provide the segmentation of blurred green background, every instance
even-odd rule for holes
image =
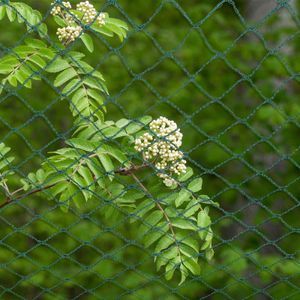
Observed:
[[[169,283],[155,269],[152,253],[137,239],[135,226],[129,224],[127,214],[113,224],[103,220],[101,212],[105,208],[94,203],[85,211],[61,212],[54,202],[35,196],[23,200],[18,204],[5,207],[0,213],[0,299],[294,299],[300,299],[299,172],[300,153],[299,133],[300,109],[299,94],[300,50],[299,21],[300,1],[245,0],[233,1],[198,0],[144,1],[115,0],[111,1],[93,1],[96,6],[128,22],[130,26],[128,38],[121,44],[115,39],[95,38],[96,51],[86,59],[104,74],[110,93],[108,100],[108,119],[116,120],[121,117],[135,118],[148,113],[155,117],[162,115],[177,121],[184,135],[184,147],[190,163],[204,179],[204,192],[220,203],[220,208],[212,210],[213,226],[216,236],[214,241],[215,259],[209,263],[201,259],[202,273],[200,277],[192,277],[181,286],[177,287],[178,277]],[[70,134],[72,121],[67,102],[58,101],[59,95],[47,81],[35,83],[32,90],[19,89],[17,95],[2,95],[0,99],[0,140],[10,146],[16,158],[15,170],[20,177],[37,168],[48,152],[61,146]],[[23,26],[2,20],[0,24],[1,55],[7,53],[11,47],[21,42],[25,33]],[[56,42],[56,27],[49,13],[50,0],[29,0],[25,2],[42,12],[50,29],[49,38]],[[78,42],[73,49],[83,49]]]

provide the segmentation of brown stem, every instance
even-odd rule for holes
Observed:
[[[1,208],[13,202],[23,198],[31,195],[48,189],[56,185],[56,182],[55,184],[47,185],[49,186],[42,187],[38,189],[36,189],[24,194],[22,194],[14,198],[12,197],[6,197],[5,201],[0,205],[0,209]],[[12,193],[12,195],[15,194],[24,189],[19,189]]]
[[[14,191],[8,196],[6,197],[4,202],[0,205],[0,209],[13,202],[31,195],[48,189],[56,185],[59,182],[37,189],[31,191],[27,193],[22,194],[16,197],[12,197],[15,195],[24,190],[22,189],[24,188],[20,188]],[[150,166],[146,164],[143,164],[138,166],[133,165],[132,167],[128,168],[120,168],[122,169],[115,170],[115,174],[124,175],[133,175],[133,172],[137,171],[141,169]],[[81,165],[83,164],[85,160],[81,160],[79,164]],[[90,158],[95,156],[97,154],[93,154],[89,156]],[[78,170],[78,166],[73,173],[72,176]]]
[[[170,219],[167,214],[164,210],[162,206],[157,202],[156,201],[156,205],[158,208],[163,214],[167,222],[173,238],[175,242],[175,244],[177,248],[178,254],[180,258],[181,262],[182,262],[181,256],[180,249],[177,243],[176,235],[172,224],[170,220]],[[130,174],[133,178],[140,186],[143,190],[149,197],[154,198],[148,190],[143,184],[137,177],[135,174],[132,173]]]
[[[138,171],[144,168],[150,167],[149,166],[149,164],[145,163],[141,165],[134,165],[129,168],[121,168],[115,171],[115,173],[120,175],[125,176],[132,175],[132,172]]]

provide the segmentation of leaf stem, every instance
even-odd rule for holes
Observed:
[[[181,256],[180,248],[177,241],[175,232],[173,226],[173,225],[169,217],[161,205],[157,202],[155,202],[158,208],[163,214],[168,224],[170,231],[175,243],[180,261],[183,263]],[[134,173],[131,173],[132,178],[136,181],[143,190],[149,197],[154,198],[150,192],[149,191],[138,178]]]
[[[19,188],[8,195],[6,197],[3,203],[1,204],[0,205],[0,209],[11,203],[23,198],[25,198],[31,195],[48,189],[54,186],[60,182],[58,182],[53,184],[42,187],[31,191],[27,193],[24,193],[16,197],[12,197],[15,195],[24,190],[22,189],[24,188]],[[133,172],[140,170],[140,169],[149,166],[145,164],[138,166],[134,165],[129,168],[124,168],[118,169],[113,172],[116,174],[129,176],[127,175],[133,175]],[[82,165],[85,161],[85,159],[81,159],[83,160],[80,160],[79,165]],[[87,157],[91,158],[95,156],[97,155],[94,153]],[[79,166],[74,170],[74,171],[72,175],[78,170]]]
[[[14,198],[13,199],[12,195],[16,194],[24,189],[21,188],[13,192],[10,197],[6,197],[5,201],[0,205],[0,208],[2,208],[11,203],[26,197],[31,195],[48,189],[56,185],[56,183],[47,186],[36,189],[24,194],[22,194]]]

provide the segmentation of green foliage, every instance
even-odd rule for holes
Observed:
[[[82,60],[83,56],[81,53],[71,52],[67,58],[60,57],[56,59],[47,67],[46,71],[50,73],[58,73],[54,81],[54,86],[61,89],[60,93],[67,99],[70,101],[70,110],[75,118],[75,122],[79,123],[82,119],[86,118],[92,120],[97,120],[104,121],[104,114],[106,110],[104,106],[104,100],[103,93],[108,94],[104,79],[101,73]]]
[[[203,177],[204,185],[203,189],[210,197],[199,196],[204,209],[207,203],[214,233],[215,260],[207,262],[203,258],[205,251],[199,249],[198,261],[201,268],[201,276],[190,275],[184,283],[178,286],[180,272],[175,271],[172,281],[164,281],[164,270],[156,271],[153,258],[158,257],[153,243],[147,248],[144,243],[147,236],[138,236],[139,228],[144,219],[131,223],[133,205],[147,208],[146,202],[156,211],[155,201],[149,201],[142,190],[126,176],[118,176],[113,185],[105,172],[106,189],[93,194],[94,198],[82,204],[80,210],[70,201],[69,213],[62,212],[58,196],[52,203],[44,200],[50,196],[48,189],[21,199],[1,210],[1,239],[0,260],[1,298],[11,300],[18,298],[67,299],[71,298],[98,299],[211,299],[253,299],[257,298],[298,300],[299,296],[299,241],[296,230],[298,226],[299,172],[299,79],[300,61],[298,57],[300,44],[295,21],[299,15],[300,1],[283,1],[257,22],[258,15],[264,15],[260,0],[255,8],[249,1],[101,1],[96,3],[98,11],[107,10],[111,16],[128,20],[133,30],[122,44],[108,35],[86,27],[84,32],[93,39],[94,51],[83,59],[106,76],[110,96],[103,95],[110,119],[128,118],[120,121],[119,126],[137,125],[138,116],[150,113],[154,118],[163,115],[177,122],[184,135],[184,148],[189,164],[195,171],[193,178]],[[74,119],[68,110],[67,99],[62,102],[58,97],[63,85],[56,88],[52,85],[57,74],[44,72],[42,81],[32,81],[32,89],[23,88],[0,94],[0,130],[4,140],[13,149],[15,175],[8,178],[11,190],[19,188],[19,178],[39,168],[49,152],[66,146],[65,139],[70,139],[70,129]],[[74,137],[84,139],[86,134],[99,143],[111,143],[120,150],[134,138],[131,134],[118,138],[119,127],[115,124],[107,130],[109,138],[105,134],[106,122],[82,120]],[[47,19],[50,44],[62,49],[62,58],[67,59],[69,51],[89,53],[80,39],[65,48],[55,44],[57,26],[49,15],[49,0],[29,0],[25,3],[39,9]],[[12,22],[6,17],[0,22],[1,36],[1,57],[10,53],[8,48],[23,44],[23,24]],[[168,205],[157,195],[171,190],[152,192],[157,182],[147,169],[140,169],[136,174],[161,205]],[[192,239],[198,239],[201,248],[203,241],[198,234],[206,234],[197,226],[197,232],[189,231]],[[128,157],[137,159],[134,163],[141,164],[143,160],[127,147]],[[211,204],[212,200],[220,202],[221,208]],[[178,235],[180,228],[175,228],[179,240],[188,239]],[[42,185],[38,183],[25,192],[38,188]],[[122,184],[129,191],[123,196]],[[199,216],[194,212],[194,225]],[[121,166],[117,161],[113,160],[117,168]],[[38,38],[32,30],[31,37]]]
[[[88,201],[96,198],[110,205],[104,215],[111,220],[119,215],[116,206],[126,210],[133,216],[133,221],[140,221],[138,235],[148,249],[150,245],[154,252],[158,271],[164,266],[166,279],[171,280],[176,269],[181,272],[181,285],[190,272],[194,275],[200,275],[199,257],[200,249],[204,251],[206,257],[209,261],[213,256],[211,223],[207,208],[203,209],[203,204],[217,205],[206,196],[197,194],[202,188],[202,178],[190,178],[193,174],[191,169],[179,179],[180,183],[178,191],[167,188],[157,178],[154,190],[149,186],[149,191],[136,179],[136,187],[130,190],[121,182],[122,170],[131,169],[134,165],[127,153],[134,153],[130,143],[133,134],[137,134],[152,119],[148,117],[143,117],[135,124],[130,124],[129,120],[123,119],[116,122],[108,121],[103,123],[91,122],[76,130],[75,137],[66,142],[71,147],[58,150],[46,160],[41,169],[35,174],[30,174],[23,182],[25,190],[39,188],[47,188],[47,196],[59,200],[62,211],[67,211],[72,203],[79,209]],[[125,140],[129,140],[129,146],[126,152]],[[119,150],[119,144],[123,145],[122,150]]]
[[[17,87],[19,84],[21,87],[32,88],[32,80],[41,80],[41,76],[39,73],[42,69],[46,67],[47,61],[52,60],[55,54],[53,50],[47,47],[45,43],[39,40],[33,39],[26,39],[24,45],[18,46],[12,49],[11,53],[1,58],[0,63],[0,74],[4,77],[1,81],[0,93],[7,84],[11,85],[13,87]]]
[[[111,18],[107,13],[106,16],[106,24],[102,26],[101,27],[94,23],[91,27],[93,30],[104,35],[112,37],[115,33],[119,38],[122,42],[125,37],[126,39],[126,31],[130,30],[129,29],[128,24],[123,21],[115,18]]]
[[[6,147],[4,143],[0,143],[0,186],[6,191],[4,192],[8,192],[6,182],[7,182],[7,178],[9,175],[13,175],[14,173],[15,172],[11,171],[11,164],[14,159],[14,157],[12,156],[8,156],[8,154],[11,149],[12,148]]]
[[[180,184],[178,191],[165,187],[155,175],[154,183],[158,190],[152,190],[152,185],[147,189],[135,175],[138,161],[142,160],[144,166],[155,172],[134,150],[134,140],[147,130],[146,126],[150,123],[152,117],[146,116],[135,120],[121,119],[117,121],[105,121],[104,115],[106,111],[104,97],[108,92],[103,76],[100,72],[84,61],[85,55],[77,51],[69,51],[62,55],[61,51],[37,39],[26,39],[25,44],[12,49],[12,53],[3,57],[0,62],[0,72],[3,76],[2,85],[6,92],[8,83],[12,88],[21,87],[32,88],[32,81],[47,78],[54,74],[53,84],[61,98],[69,100],[75,126],[73,137],[65,142],[67,146],[55,151],[42,163],[42,167],[35,173],[30,172],[27,178],[21,178],[22,188],[29,195],[41,192],[48,198],[58,200],[61,209],[66,212],[72,207],[83,208],[89,200],[97,199],[110,206],[104,215],[108,218],[116,218],[117,207],[141,220],[138,232],[146,247],[153,247],[158,271],[164,266],[166,280],[172,279],[175,270],[178,269],[181,275],[180,285],[184,282],[189,274],[200,275],[200,269],[198,258],[200,250],[199,237],[202,241],[201,250],[205,251],[206,257],[209,261],[213,257],[211,224],[207,209],[202,207],[204,203],[196,193],[202,189],[202,179],[198,178],[188,181],[193,173],[190,169],[182,178],[178,178]],[[105,14],[105,24],[90,24],[90,29],[108,36],[115,34],[122,40],[126,35],[127,25],[122,21],[112,18]],[[71,9],[72,20],[67,19],[65,13],[55,14],[56,23],[68,29],[72,25],[76,26],[85,19],[83,13]],[[89,52],[93,52],[94,48],[92,37],[83,32],[75,38],[80,38]],[[66,46],[72,41],[69,36],[59,37]],[[3,156],[9,150],[3,145]],[[133,184],[134,189],[128,189],[128,184]],[[4,167],[11,161],[9,157]],[[128,175],[126,180],[121,178]],[[34,13],[33,9],[27,13]],[[8,202],[13,201],[12,197]]]
[[[157,255],[155,259],[158,271],[161,267],[165,267],[165,277],[170,281],[176,269],[180,270],[181,276],[180,284],[184,282],[189,272],[195,275],[200,275],[200,268],[198,260],[200,249],[205,251],[206,258],[209,260],[213,257],[212,243],[213,234],[210,227],[211,223],[208,213],[208,208],[202,209],[202,197],[194,193],[201,190],[203,181],[199,178],[194,179],[189,183],[185,181],[189,180],[193,172],[189,172],[189,176],[185,176],[184,182],[180,186],[180,191],[166,191],[154,197],[158,190],[160,191],[164,190],[162,185],[156,186],[148,199],[140,204],[133,213],[138,219],[143,219],[142,225],[140,226],[139,233],[143,238],[145,247],[153,246]],[[205,203],[209,203],[208,198]],[[155,205],[152,204],[154,199]],[[196,232],[199,231],[199,236]]]
[[[85,32],[80,34],[80,38],[83,43],[90,53],[94,51],[94,43],[92,38],[87,32],[98,34],[110,37],[114,37],[116,34],[122,42],[124,38],[125,38],[129,29],[127,23],[121,20],[114,18],[109,17],[109,13],[101,13],[105,21],[104,24],[98,24],[96,15],[95,18],[91,23],[87,23],[84,18],[84,12],[72,9],[68,9],[63,5],[57,4],[61,9],[61,13],[54,16],[54,19],[57,24],[62,27],[73,26],[80,26],[85,25]]]
[[[19,23],[24,23],[28,32],[38,32],[40,35],[42,37],[46,35],[48,30],[46,24],[42,23],[42,17],[41,13],[37,10],[32,9],[30,6],[22,2],[8,2],[10,4],[0,3],[0,21],[6,16],[10,22],[16,21]]]
[[[67,99],[70,99],[70,108],[74,117],[79,118],[85,117],[92,119],[98,119],[104,121],[104,99],[101,93],[107,93],[107,89],[104,82],[104,79],[101,73],[82,60],[83,54],[76,52],[69,52],[67,59],[57,55],[55,50],[47,46],[40,40],[27,39],[24,46],[18,46],[13,49],[13,54],[9,54],[3,57],[0,61],[0,73],[5,76],[2,80],[2,90],[8,83],[13,87],[17,87],[18,83],[21,87],[32,88],[32,80],[41,80],[41,72],[44,70],[49,73],[59,73],[54,81],[54,86],[61,89],[60,93]]]

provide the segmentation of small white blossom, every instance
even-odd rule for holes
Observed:
[[[97,12],[94,6],[88,1],[83,1],[85,2],[81,2],[76,6],[77,10],[83,13],[82,21],[86,23],[90,23],[94,21],[97,15]]]
[[[166,186],[170,186],[177,183],[171,176],[174,175],[179,175],[186,172],[186,162],[183,158],[183,153],[178,149],[182,144],[182,135],[175,122],[164,117],[161,117],[152,121],[149,126],[151,130],[151,133],[146,133],[135,140],[135,150],[143,153],[144,160],[155,160],[155,166],[157,170],[165,171],[157,174],[163,181]]]
[[[51,3],[51,5],[55,5],[52,9],[50,13],[52,14],[50,15],[56,16],[54,15],[59,15],[62,11],[60,6],[56,5],[54,4],[56,3]]]
[[[63,6],[68,9],[71,9],[72,7],[71,3],[67,1],[63,2],[62,1]]]
[[[66,23],[66,26],[63,28],[58,28],[57,33],[58,39],[63,43],[67,44],[75,40],[80,34],[83,29],[83,24],[90,24],[95,21],[96,21],[99,26],[105,25],[106,14],[102,13],[98,14],[94,6],[88,1],[83,1],[77,4],[76,7],[77,11],[82,13],[82,17],[80,19],[81,24],[77,24],[80,22],[68,11],[73,8],[69,1],[65,1],[60,4],[55,2],[52,3],[53,7],[50,13],[54,16],[58,15],[62,17]]]
[[[66,26],[68,27],[58,28],[57,33],[59,40],[65,43],[69,43],[74,41],[80,34],[82,30],[83,29],[79,26]]]
[[[105,25],[106,21],[105,23],[106,16],[105,13],[100,13],[98,17],[97,16],[97,21],[98,25],[102,26]]]
[[[54,16],[56,15],[60,15],[62,12],[62,8],[59,4],[58,6],[54,1],[52,4],[51,2],[51,5],[55,5],[52,9],[50,13],[52,13],[50,14]],[[71,9],[72,7],[70,2],[66,1],[67,2],[62,2],[62,4],[64,8]]]

